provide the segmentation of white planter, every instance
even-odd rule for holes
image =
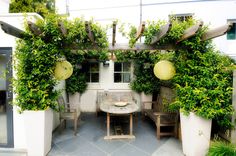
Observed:
[[[46,156],[46,154],[50,151],[51,147],[52,136],[53,118],[53,111],[50,109],[48,109],[44,111],[25,111],[23,112],[25,125],[26,139],[28,156]]]
[[[191,112],[189,116],[182,115],[184,114],[180,112],[181,128],[182,141],[183,153],[187,156],[205,156],[209,148],[211,131],[212,120],[208,120],[200,117]]]
[[[142,92],[141,95],[141,101],[143,102],[148,101],[152,101],[152,95],[151,94],[149,95],[144,94],[144,92]]]

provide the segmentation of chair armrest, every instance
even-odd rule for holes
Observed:
[[[152,109],[152,105],[157,103],[158,102],[150,101],[146,101],[142,102],[142,109]]]

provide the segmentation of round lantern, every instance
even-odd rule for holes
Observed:
[[[173,64],[171,62],[166,60],[162,60],[155,64],[153,71],[154,71],[155,76],[161,80],[168,80],[172,78],[175,74],[175,68]]]
[[[64,80],[68,78],[72,75],[73,71],[73,68],[71,64],[69,64],[71,63],[65,60],[62,61],[60,61],[56,63],[56,65],[54,73],[55,78],[59,80]]]

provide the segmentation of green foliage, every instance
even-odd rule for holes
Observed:
[[[9,11],[11,13],[20,13],[31,12],[35,12],[43,16],[44,17],[50,13],[54,13],[55,11],[55,1],[53,0],[11,0]]]
[[[210,146],[209,150],[207,154],[207,156],[236,156],[236,148],[234,144],[228,143],[221,141],[214,141]]]
[[[86,56],[94,56],[99,59],[103,59],[107,58],[107,51],[92,51],[94,52],[84,50],[78,51],[74,54],[74,51],[71,50],[71,46],[80,46],[86,49],[85,45],[90,47],[94,44],[88,39],[85,27],[85,21],[82,19],[76,19],[73,21],[69,21],[55,15],[51,15],[42,20],[36,21],[36,24],[43,33],[39,36],[35,35],[27,28],[26,29],[28,36],[23,40],[18,40],[15,55],[15,62],[16,78],[14,81],[14,91],[17,95],[15,103],[20,109],[20,111],[29,110],[44,110],[50,107],[58,111],[58,105],[56,101],[59,93],[54,88],[58,82],[54,77],[54,71],[57,60],[65,56],[72,63],[74,70],[72,77],[67,82],[67,91],[74,93],[75,92],[84,92],[87,85],[85,81],[85,77],[78,67],[78,65],[86,59]],[[94,34],[94,37],[98,48],[104,48],[108,46],[106,34],[100,26],[94,23],[91,23],[91,28]],[[68,32],[68,34],[64,36],[58,27],[58,23],[59,21],[63,22]]]
[[[137,30],[135,26],[131,26],[130,29],[130,31],[128,35],[129,37],[129,45],[130,47],[134,47],[134,45],[136,42],[136,38]]]
[[[143,35],[145,36],[145,40],[144,43],[147,44],[151,44],[153,36],[157,34],[160,30],[160,27],[164,25],[165,24],[167,23],[164,21],[160,21],[160,20],[158,21],[148,21],[147,26],[145,30]]]
[[[202,33],[201,32],[189,41],[183,41],[185,46],[190,47],[185,49],[176,51],[175,56],[176,76],[172,79],[176,85],[177,97],[176,102],[172,104],[181,109],[185,114],[189,114],[190,112],[194,112],[198,115],[204,118],[211,119],[216,119],[219,125],[230,128],[232,126],[230,118],[233,113],[232,102],[232,70],[227,70],[227,67],[234,65],[234,61],[228,57],[221,54],[214,49],[209,42],[201,42],[200,38]]]

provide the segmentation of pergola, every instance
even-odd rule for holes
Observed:
[[[114,21],[112,25],[112,40],[109,44],[108,50],[110,51],[119,50],[162,50],[175,49],[181,41],[187,40],[188,39],[192,37],[202,28],[203,24],[202,20],[196,24],[185,30],[182,36],[174,43],[162,46],[157,46],[157,43],[169,33],[172,26],[171,22],[166,24],[162,26],[160,29],[152,38],[151,44],[149,45],[142,43],[137,43],[132,47],[130,47],[128,43],[123,44],[119,43],[116,43],[117,24],[118,23]],[[228,23],[226,24],[210,30],[209,30],[203,34],[201,40],[204,41],[212,39],[221,36],[225,34],[229,31],[232,26],[232,23]],[[17,28],[3,21],[0,21],[1,27],[4,32],[15,37],[23,39],[27,35],[24,31]],[[98,48],[94,40],[94,36],[92,31],[90,25],[89,21],[86,21],[85,24],[87,35],[89,39],[93,44],[94,49]],[[30,21],[27,22],[27,23],[32,33],[37,36],[42,36],[43,38],[43,33],[38,26],[34,23]],[[135,40],[136,42],[141,37],[145,29],[145,22],[142,22],[138,29]],[[68,31],[65,27],[63,23],[59,21],[58,23],[58,27],[63,35],[64,36],[66,36]],[[79,47],[73,46],[73,49],[79,49]]]
[[[113,51],[118,50],[132,50],[136,51],[145,50],[167,50],[178,49],[179,43],[190,38],[194,36],[199,32],[203,25],[203,21],[200,21],[196,24],[185,30],[183,34],[179,39],[174,42],[176,43],[170,43],[166,45],[158,45],[157,43],[163,38],[168,35],[171,29],[172,25],[170,22],[162,26],[156,34],[152,36],[151,44],[139,43],[135,43],[133,47],[129,47],[129,43],[122,44],[120,43],[116,43],[117,26],[117,22],[115,20],[112,24],[112,40],[109,44],[108,50],[111,52],[113,56]],[[227,33],[232,27],[233,23],[229,22],[229,23],[207,31],[201,36],[201,41],[206,41],[223,35]],[[0,24],[3,31],[8,34],[21,39],[28,37],[26,32],[15,27],[14,26],[3,21],[0,21]],[[90,22],[86,20],[85,25],[86,31],[88,39],[93,43],[93,46],[88,49],[100,49],[96,45]],[[44,37],[43,31],[34,23],[30,21],[26,21],[31,32],[36,36]],[[137,42],[143,34],[145,29],[145,22],[142,22],[140,26],[138,27],[135,42]],[[69,30],[66,29],[63,22],[58,21],[58,27],[64,37],[67,35]],[[236,139],[236,131],[232,129],[231,134],[231,139],[234,143]],[[233,106],[236,110],[236,100],[234,95],[236,95],[236,89],[233,92]],[[236,72],[234,72],[233,88],[236,88]],[[69,45],[75,50],[79,50],[79,47],[75,45]],[[232,121],[234,121],[236,117],[232,116]]]

